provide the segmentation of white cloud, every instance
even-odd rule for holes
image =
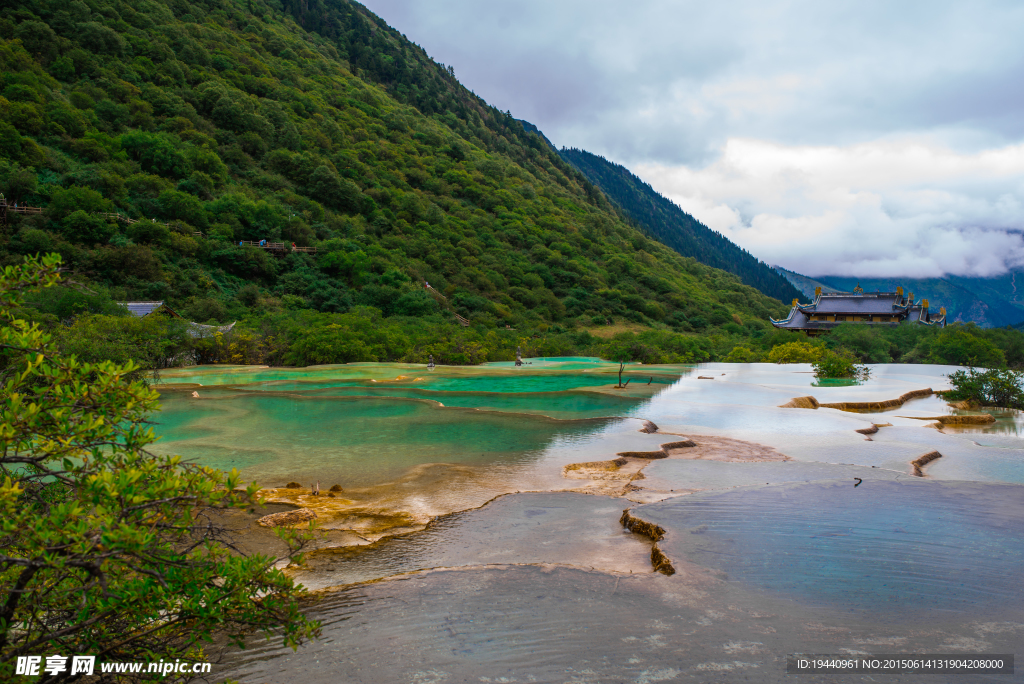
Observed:
[[[1024,211],[1024,144],[966,154],[919,140],[885,140],[842,147],[789,146],[761,141],[736,139],[728,141],[719,160],[701,169],[653,163],[636,165],[635,172],[690,213],[766,261],[809,275],[834,275],[932,277],[947,274],[992,276],[1024,263],[1024,240],[1018,230]]]
[[[675,199],[699,219],[721,229],[759,257],[802,271],[916,277],[944,273],[995,274],[1022,260],[1020,237],[1014,231],[1024,228],[1022,152],[1024,122],[1024,4],[1013,0],[903,0],[790,0],[786,2],[679,0],[519,0],[515,3],[490,3],[473,0],[365,0],[367,5],[442,62],[453,65],[460,80],[493,105],[537,124],[556,145],[582,148],[623,164]]]

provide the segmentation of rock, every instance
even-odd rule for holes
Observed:
[[[698,379],[714,380],[716,378],[709,376],[698,376],[697,380]]]
[[[295,482],[290,482],[283,487],[283,488],[288,489],[302,489],[303,487],[304,486],[299,483]]]
[[[979,407],[975,402],[968,400],[963,400],[961,401],[957,401],[947,402],[950,407],[955,409],[962,410],[971,410],[975,409]]]
[[[337,492],[339,493],[344,491],[340,484],[336,484],[331,487],[329,491],[332,492]]]
[[[638,431],[651,434],[658,432],[658,426],[649,420],[645,420],[643,423],[643,427]]]
[[[685,448],[696,447],[697,443],[689,439],[680,441],[667,443],[661,445],[661,450],[666,450],[680,448]]]
[[[830,408],[853,412],[872,412],[883,411],[902,406],[903,404],[912,399],[927,397],[933,395],[933,390],[927,387],[926,389],[916,390],[906,393],[895,399],[873,402],[843,402],[820,404],[821,407]]]
[[[646,459],[658,459],[667,458],[668,454],[663,451],[654,451],[650,452],[620,452],[616,454],[619,457],[626,457]]]
[[[619,523],[631,532],[645,536],[655,542],[659,541],[664,537],[666,530],[660,526],[631,515],[629,509],[625,509],[620,519]]]
[[[813,409],[817,409],[820,405],[814,396],[804,396],[802,397],[795,397],[785,404],[778,406],[781,408],[792,408]]]
[[[974,415],[955,415],[933,416],[898,416],[896,417],[918,420],[937,421],[937,425],[967,425],[988,424],[996,422],[995,417],[990,414],[976,414]]]
[[[293,525],[309,521],[317,518],[315,511],[305,508],[295,510],[282,512],[268,515],[258,519],[256,522],[261,526],[270,528],[288,525]]]
[[[914,476],[923,477],[924,475],[922,468],[930,462],[942,457],[941,453],[937,451],[932,451],[923,455],[911,462]]]
[[[959,415],[941,416],[936,419],[944,425],[962,425],[985,424],[997,422],[995,417],[990,414],[979,414],[977,415]]]

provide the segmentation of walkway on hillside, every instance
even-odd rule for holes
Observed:
[[[437,299],[440,304],[446,309],[453,314],[457,321],[464,327],[468,327],[469,321],[457,313],[455,311],[446,297],[434,288],[425,280],[424,284],[426,291]]]

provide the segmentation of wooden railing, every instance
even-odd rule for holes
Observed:
[[[41,214],[44,208],[27,206],[19,206],[16,204],[11,204],[7,203],[6,199],[0,198],[0,219],[5,225],[8,213],[27,214]]]
[[[99,215],[108,219],[113,219],[125,223],[129,225],[140,222],[140,219],[133,219],[120,213],[108,212],[99,212]],[[152,222],[156,223],[154,219]]]
[[[277,252],[295,252],[315,254],[318,248],[312,247],[302,247],[287,243],[281,242],[259,241],[241,241],[237,244],[241,246],[250,246]]]
[[[29,214],[39,214],[43,213],[43,208],[38,207],[7,205],[6,211],[14,213]]]

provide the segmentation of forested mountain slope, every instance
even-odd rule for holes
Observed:
[[[719,233],[708,228],[621,165],[610,162],[602,157],[582,150],[563,148],[559,154],[577,168],[635,221],[652,235],[685,256],[693,257],[702,263],[734,273],[745,283],[772,297],[788,302],[799,295],[798,290],[769,266]]]
[[[0,238],[2,264],[39,251],[59,251],[68,265],[104,299],[161,299],[197,322],[248,320],[270,338],[286,318],[306,328],[380,317],[451,321],[452,317],[422,286],[428,280],[476,330],[517,328],[521,334],[622,320],[669,332],[683,333],[734,326],[728,334],[746,336],[786,308],[728,274],[679,255],[624,222],[596,188],[510,115],[496,111],[460,85],[453,74],[360,5],[342,0],[271,6],[255,0],[157,1],[84,0],[31,2],[6,0],[0,23],[0,187],[10,202],[45,208],[40,215],[12,215]],[[317,252],[276,255],[238,242],[264,239],[315,247]],[[132,225],[103,216],[110,212],[146,220]],[[95,298],[78,301],[79,309],[105,309]],[[70,312],[54,304],[38,303],[60,317]]]

